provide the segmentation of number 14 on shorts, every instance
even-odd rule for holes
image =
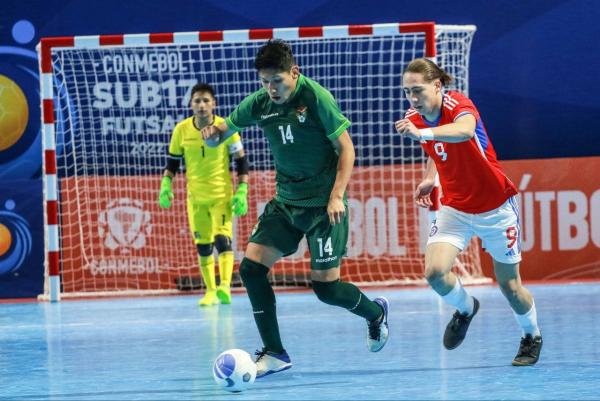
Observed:
[[[317,241],[319,245],[319,257],[323,257],[324,256],[324,252],[327,252],[329,256],[331,256],[333,252],[332,244],[331,241],[331,237],[328,237],[325,242],[324,244],[323,242],[323,238],[317,238]]]

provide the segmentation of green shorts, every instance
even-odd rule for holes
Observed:
[[[330,224],[328,215],[325,207],[301,207],[288,205],[273,199],[266,206],[252,232],[249,241],[255,243],[276,248],[286,256],[295,253],[303,236],[306,236],[311,257],[311,269],[320,270],[339,267],[341,259],[346,253],[349,229],[348,216],[347,210],[341,223],[333,225]]]

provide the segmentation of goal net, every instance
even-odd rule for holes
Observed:
[[[291,44],[302,73],[329,89],[352,124],[349,130],[356,147],[356,163],[349,189],[350,237],[342,271],[343,279],[363,284],[409,284],[423,282],[423,251],[429,229],[427,212],[416,207],[412,194],[423,173],[426,159],[419,145],[396,134],[392,123],[403,116],[408,104],[400,87],[402,70],[415,57],[435,57],[438,63],[455,77],[452,88],[467,93],[469,51],[475,27],[414,23],[251,30],[45,38],[38,48],[40,56],[45,172],[46,276],[45,297],[56,300],[63,296],[88,296],[176,292],[181,278],[199,277],[196,251],[187,225],[185,177],[181,172],[174,180],[175,201],[170,210],[158,209],[158,191],[172,129],[178,121],[191,115],[188,106],[190,88],[197,82],[208,82],[216,89],[217,114],[226,117],[242,99],[261,87],[253,63],[258,48],[269,38],[282,38]],[[235,220],[234,252],[239,263],[249,234],[264,206],[274,195],[274,165],[266,140],[258,128],[242,132],[243,143],[251,165],[248,215]],[[307,248],[304,241],[296,253],[275,265],[271,278],[276,285],[291,286],[308,285],[310,268]],[[457,261],[456,269],[466,283],[484,280],[480,266],[478,246],[475,240]],[[234,285],[240,282],[235,274]]]

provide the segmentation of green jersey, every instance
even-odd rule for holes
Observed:
[[[311,207],[326,206],[336,178],[338,157],[332,143],[350,126],[350,122],[341,112],[331,93],[316,82],[300,74],[295,90],[284,104],[279,105],[272,102],[268,94],[264,88],[245,98],[225,121],[230,130],[239,131],[248,126],[257,125],[261,127],[269,143],[275,161],[276,179],[276,190],[275,199],[290,205]]]

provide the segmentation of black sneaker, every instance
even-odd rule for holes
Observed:
[[[465,337],[471,321],[478,311],[479,307],[479,301],[473,296],[474,307],[473,308],[473,313],[469,316],[466,314],[462,314],[457,310],[448,324],[445,331],[444,336],[443,343],[446,349],[451,350],[456,348],[461,344]]]
[[[520,346],[517,354],[512,362],[512,365],[517,366],[529,366],[534,365],[538,361],[539,357],[542,347],[543,343],[542,338],[540,335],[534,337],[530,334],[528,334],[523,338],[521,338]]]

